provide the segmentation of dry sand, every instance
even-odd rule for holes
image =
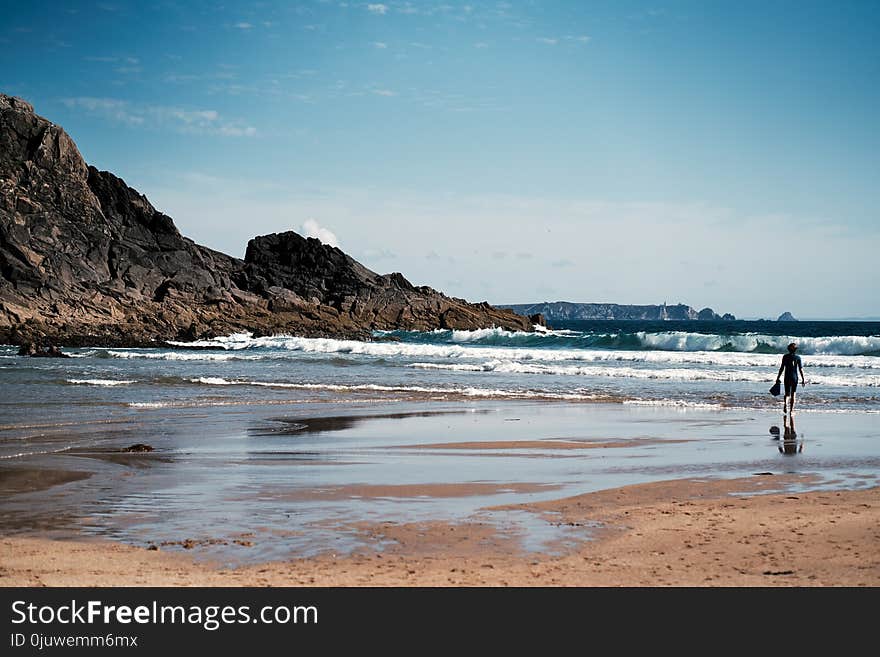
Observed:
[[[142,586],[146,585],[247,586],[305,585],[310,586],[622,586],[878,586],[880,577],[880,489],[778,493],[791,478],[756,476],[738,480],[670,481],[630,486],[553,501],[510,507],[548,515],[574,529],[598,521],[604,526],[593,540],[584,540],[557,556],[523,551],[515,537],[506,536],[490,524],[464,523],[361,524],[356,527],[364,536],[394,541],[386,550],[255,565],[229,571],[196,561],[188,553],[155,551],[106,542],[60,541],[37,537],[7,537],[0,540],[0,584],[8,586]]]

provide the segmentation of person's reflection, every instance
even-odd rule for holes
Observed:
[[[784,418],[784,430],[782,438],[778,447],[780,453],[787,455],[793,455],[802,452],[803,448],[803,441],[798,441],[795,427],[794,418],[791,414]],[[778,427],[776,432],[778,436]]]

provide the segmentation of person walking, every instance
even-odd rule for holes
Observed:
[[[805,381],[802,366],[802,362],[800,356],[795,353],[798,347],[796,343],[790,343],[787,348],[789,352],[783,355],[781,364],[776,379],[776,384],[780,383],[780,377],[784,374],[784,388],[783,409],[784,415],[792,413],[794,409],[795,401],[795,395],[798,385],[798,373],[799,371],[801,385],[805,385]]]

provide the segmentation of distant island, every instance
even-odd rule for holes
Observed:
[[[647,321],[702,320],[731,321],[737,319],[734,315],[727,313],[720,315],[708,307],[698,311],[687,305],[682,304],[668,305],[664,303],[657,305],[630,305],[607,303],[579,303],[562,301],[528,304],[501,304],[496,307],[513,310],[517,314],[528,316],[540,314],[548,321],[587,320],[643,320]]]
[[[787,311],[783,313],[777,318],[777,321],[783,322],[784,321],[799,321],[789,312]]]

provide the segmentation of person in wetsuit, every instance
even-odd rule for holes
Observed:
[[[788,353],[784,354],[782,358],[782,362],[776,378],[776,383],[780,383],[780,377],[784,374],[784,393],[783,408],[784,414],[793,412],[795,400],[795,395],[798,384],[798,371],[800,374],[800,381],[803,386],[805,383],[801,360],[800,356],[796,355],[797,345],[795,342],[788,345]]]

